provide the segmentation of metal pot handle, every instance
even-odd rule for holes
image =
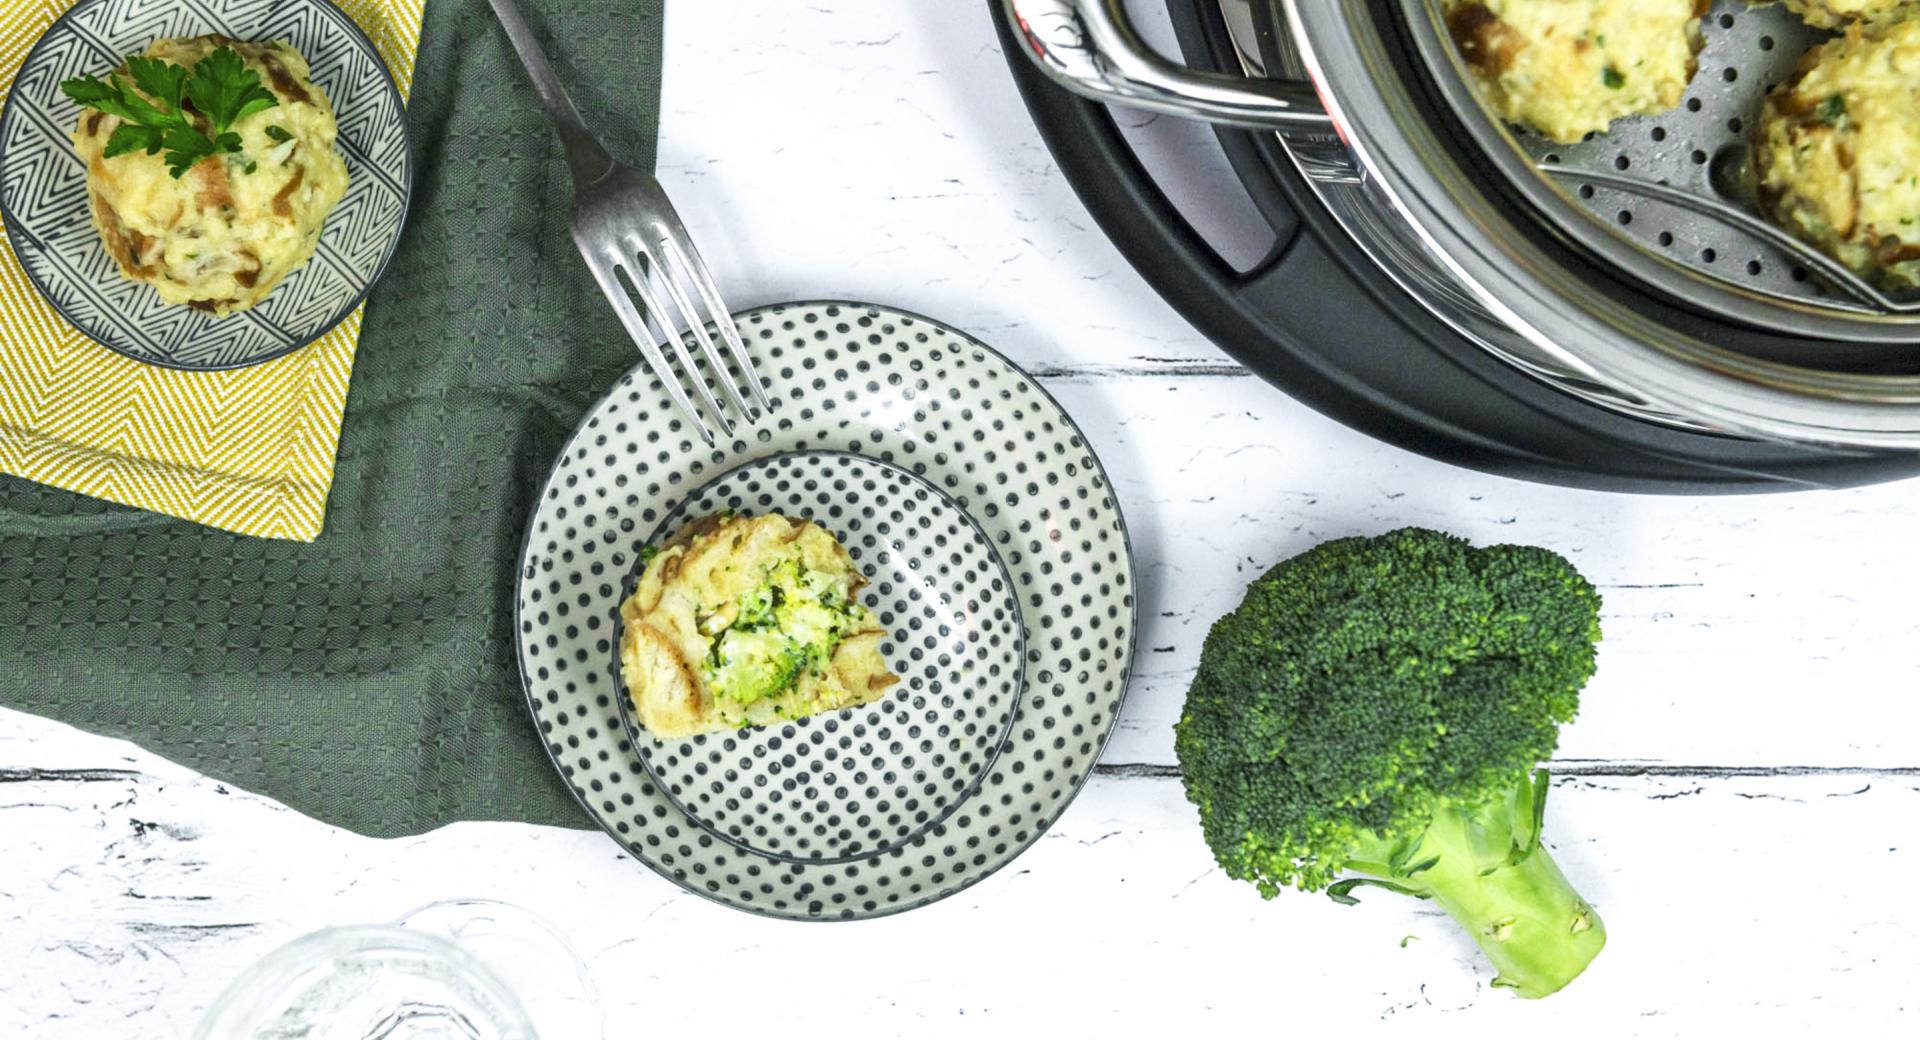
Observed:
[[[1079,95],[1100,101],[1248,129],[1328,129],[1330,121],[1311,84],[1299,81],[1247,78],[1189,69],[1156,54],[1138,34],[1125,11],[1123,0],[1000,0],[1003,13],[1024,51],[1054,82]]]

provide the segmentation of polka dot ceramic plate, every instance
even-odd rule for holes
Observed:
[[[796,920],[874,917],[927,904],[978,881],[1012,860],[1059,816],[1090,774],[1120,711],[1135,637],[1134,576],[1122,514],[1098,461],[1060,405],[1003,357],[960,333],[919,317],[867,305],[818,303],[758,309],[737,318],[777,409],[712,449],[699,442],[649,370],[635,368],[591,412],[559,458],[528,525],[517,600],[517,647],[530,708],[553,759],[590,815],[640,860],[690,890],[739,908]],[[903,681],[881,701],[780,726],[660,743],[631,726],[617,665],[618,607],[636,579],[640,552],[688,519],[725,509],[808,516],[840,537],[871,584],[862,594],[891,634],[884,652]]]
[[[647,541],[659,546],[686,522],[725,511],[812,518],[840,539],[869,583],[861,597],[890,634],[881,651],[902,681],[880,702],[784,725],[658,742],[638,726],[628,697],[615,698],[650,778],[707,831],[749,853],[796,862],[849,862],[909,842],[944,821],[983,781],[1006,741],[1023,682],[1023,634],[1011,578],[988,539],[962,508],[920,477],[877,459],[846,453],[794,452],[745,462],[681,501]],[[645,565],[637,560],[622,592],[630,595]]]

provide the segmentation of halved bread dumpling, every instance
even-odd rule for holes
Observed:
[[[632,595],[622,604],[621,667],[640,724],[658,739],[676,739],[714,731],[767,725],[875,701],[900,680],[890,672],[879,647],[886,633],[857,596],[864,582],[844,547],[830,533],[810,521],[775,515],[753,517],[719,514],[691,522],[672,537],[648,563]]]

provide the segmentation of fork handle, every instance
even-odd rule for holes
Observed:
[[[586,127],[573,102],[561,84],[529,25],[513,0],[488,0],[534,85],[548,117],[561,140],[576,183],[589,184],[605,176],[615,164],[611,156]]]

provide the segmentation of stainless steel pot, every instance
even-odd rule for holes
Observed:
[[[1221,0],[1245,76],[1189,70],[1151,51],[1130,24],[1121,0],[1001,0],[1028,56],[1068,90],[1103,101],[1277,134],[1342,227],[1409,296],[1480,346],[1566,392],[1649,421],[1785,441],[1910,449],[1920,447],[1920,300],[1891,298],[1766,224],[1739,193],[1743,114],[1814,36],[1786,13],[1724,0],[1708,15],[1708,43],[1686,105],[1669,116],[1631,120],[1581,145],[1560,146],[1506,128],[1480,105],[1432,0]],[[1264,32],[1280,46],[1255,46]]]

